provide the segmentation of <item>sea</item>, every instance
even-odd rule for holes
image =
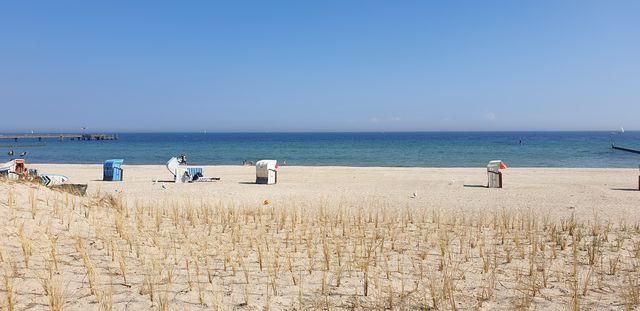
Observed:
[[[638,168],[640,164],[640,155],[611,149],[612,143],[622,147],[640,149],[640,131],[612,132],[403,132],[295,133],[117,133],[118,141],[77,141],[49,139],[42,142],[23,138],[16,143],[12,140],[0,140],[0,162],[16,157],[26,151],[26,161],[32,163],[102,163],[108,159],[124,159],[124,164],[165,164],[170,157],[185,154],[189,164],[216,165],[239,165],[246,161],[256,161],[262,159],[277,159],[280,164],[305,166],[418,167],[483,167],[491,160],[502,160],[510,167],[555,167]],[[16,154],[12,157],[7,154],[12,150]]]

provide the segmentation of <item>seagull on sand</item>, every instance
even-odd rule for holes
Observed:
[[[411,198],[416,198],[417,196],[417,192],[413,192]]]

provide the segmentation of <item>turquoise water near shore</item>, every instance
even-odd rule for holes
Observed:
[[[36,147],[8,146],[16,144],[12,141],[0,141],[0,159],[9,160],[8,152],[13,149],[16,155],[26,150],[28,163],[102,163],[105,159],[124,158],[126,164],[164,164],[170,157],[186,153],[190,164],[241,164],[243,160],[277,159],[281,162],[286,160],[287,165],[334,166],[445,167],[473,167],[484,166],[491,159],[501,159],[512,167],[618,167],[637,168],[640,163],[640,154],[611,150],[611,143],[630,148],[640,149],[640,131],[622,133],[600,132],[431,132],[355,133],[118,133],[119,141],[65,141],[47,140],[46,146]],[[18,145],[31,145],[38,142],[34,140],[19,140]]]

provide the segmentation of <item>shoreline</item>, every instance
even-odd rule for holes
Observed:
[[[280,168],[286,167],[307,168],[337,168],[360,169],[461,169],[468,170],[486,169],[486,167],[478,166],[365,166],[343,165],[283,165],[279,162],[278,164]],[[633,170],[640,172],[639,167],[573,167],[551,166],[508,166],[507,170],[535,170],[539,169],[580,170]],[[52,163],[26,162],[30,166],[81,166],[93,166],[102,168],[103,163]],[[236,164],[214,164],[188,163],[188,166],[217,167],[255,167],[255,166]],[[125,161],[123,167],[127,166],[134,167],[165,167],[165,165],[157,163],[151,164],[130,164]]]

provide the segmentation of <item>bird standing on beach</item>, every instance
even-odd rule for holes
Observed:
[[[416,198],[417,196],[417,192],[413,192],[411,198]]]

